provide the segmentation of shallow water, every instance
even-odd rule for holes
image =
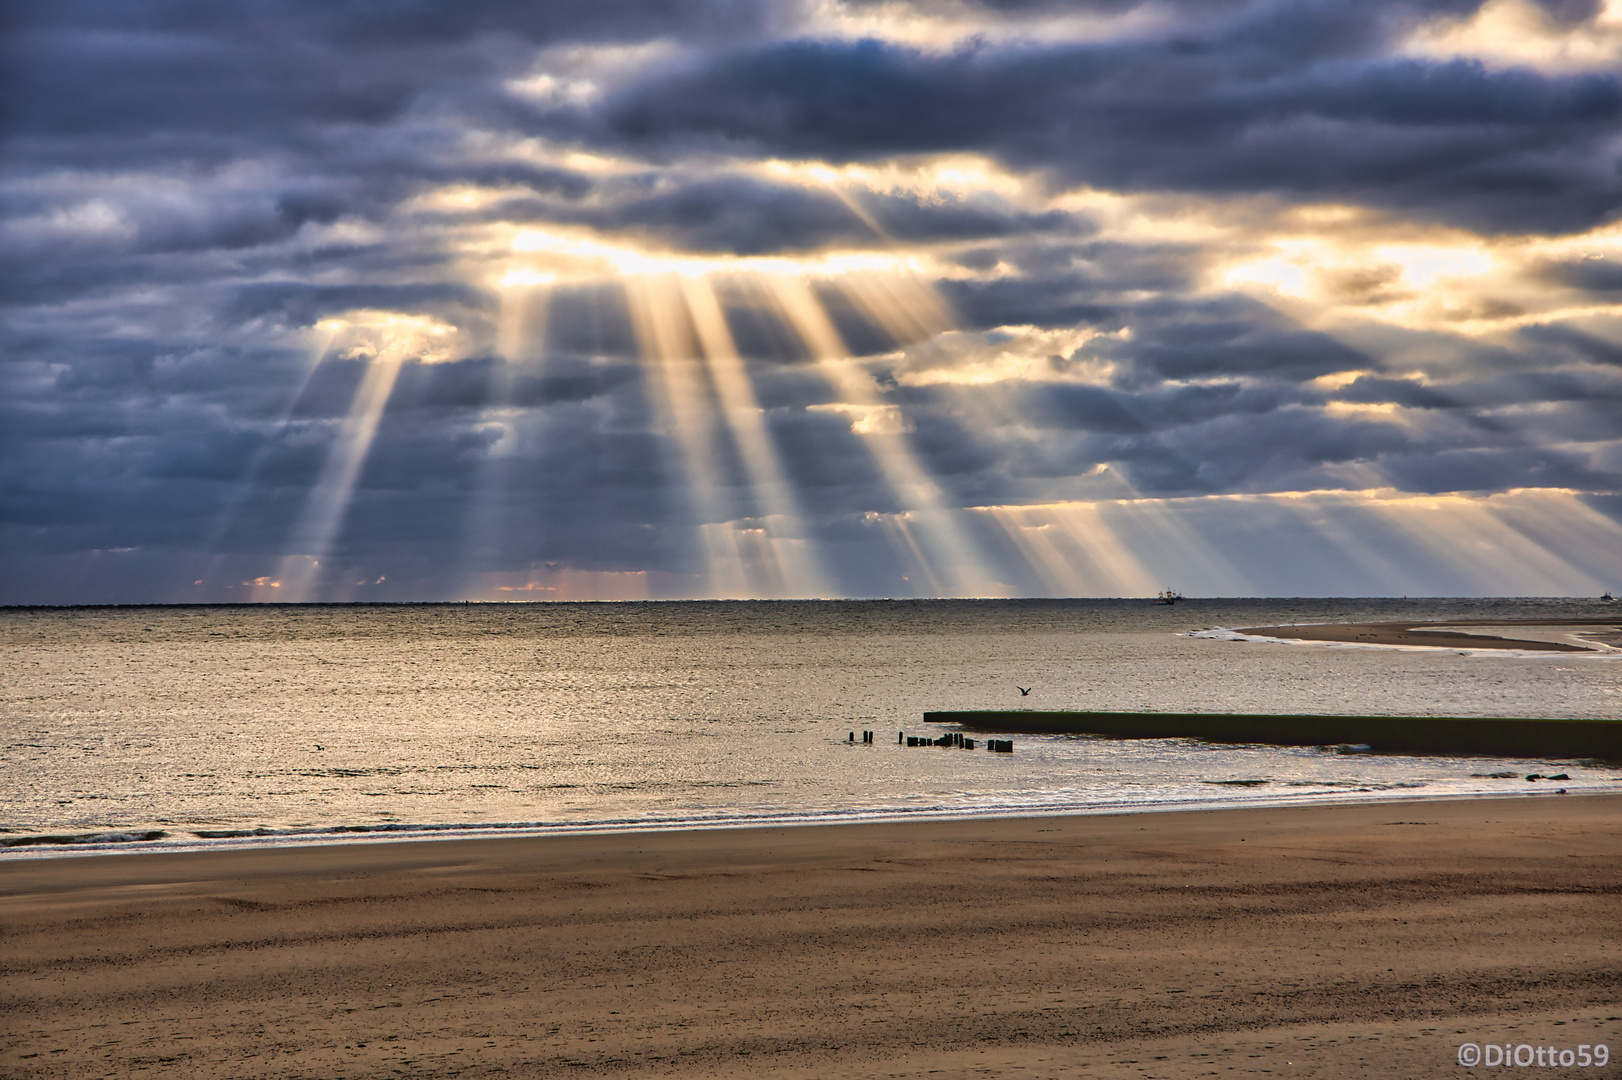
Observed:
[[[1014,755],[896,746],[897,733],[940,734],[920,721],[924,710],[1004,707],[1588,717],[1622,715],[1622,663],[1601,657],[1332,648],[1186,637],[1205,628],[1320,621],[1603,616],[1610,608],[1586,601],[1190,601],[1168,608],[1137,601],[1029,600],[46,609],[0,610],[0,746],[0,859],[86,851],[356,840],[355,830],[407,836],[1126,809],[1544,791],[1524,774],[1567,772],[1567,790],[1622,790],[1622,770],[1551,762],[1336,754],[1317,748],[1221,747],[1180,740],[1122,742],[1073,736],[1017,736]],[[74,845],[22,843],[44,836],[81,838]],[[846,739],[873,729],[872,746]]]

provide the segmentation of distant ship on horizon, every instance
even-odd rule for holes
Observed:
[[[1182,599],[1181,594],[1177,593],[1168,587],[1156,596],[1155,603],[1165,605],[1171,605]]]

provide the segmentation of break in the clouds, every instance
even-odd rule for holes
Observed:
[[[4,398],[0,400],[0,602],[735,596],[1269,594],[1596,593],[1622,584],[1622,7],[1616,0],[1379,2],[712,2],[375,4],[371,3],[12,3],[4,14],[0,226]]]

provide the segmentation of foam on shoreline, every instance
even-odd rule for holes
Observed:
[[[1547,784],[1534,790],[1424,791],[1432,785],[1422,782],[1368,783],[1363,782],[1317,783],[1261,778],[1201,782],[1222,792],[1203,799],[1117,800],[991,807],[974,810],[959,808],[868,809],[804,814],[723,815],[674,819],[645,819],[581,822],[440,823],[357,825],[304,828],[253,828],[197,831],[111,830],[68,837],[9,837],[0,851],[0,863],[103,855],[287,849],[341,845],[623,834],[688,832],[878,824],[1106,816],[1251,809],[1299,809],[1335,805],[1361,805],[1556,796],[1556,789]],[[1598,781],[1562,781],[1558,795],[1622,794],[1622,784]],[[1520,773],[1498,772],[1482,777],[1519,779]],[[1301,786],[1328,790],[1288,791]]]

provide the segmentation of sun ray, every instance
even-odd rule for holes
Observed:
[[[925,555],[910,525],[907,514],[875,514],[869,516],[877,521],[893,548],[901,558],[903,566],[909,571],[902,578],[913,584],[914,595],[931,598],[950,595],[950,589],[937,573],[930,558]],[[922,579],[922,589],[914,578]]]
[[[914,548],[902,552],[932,566],[929,576],[941,595],[973,596],[999,594],[1003,591],[954,518],[937,483],[927,473],[905,438],[906,426],[895,406],[886,403],[874,378],[850,354],[839,331],[805,278],[792,275],[774,275],[758,279],[768,300],[799,337],[839,398],[839,407],[856,416],[850,429],[863,439],[896,500],[907,513],[907,536],[918,530]]]
[[[514,528],[509,503],[514,490],[514,468],[544,417],[538,410],[520,410],[515,403],[516,380],[520,372],[545,370],[547,330],[552,298],[549,286],[520,284],[502,290],[496,342],[484,407],[480,410],[479,423],[496,435],[475,468],[466,521],[464,587],[478,594],[481,573],[501,564]]]
[[[1318,498],[1282,498],[1271,501],[1295,520],[1303,531],[1336,560],[1345,563],[1371,580],[1389,582],[1389,592],[1412,596],[1424,591],[1427,576],[1434,580],[1434,573],[1423,571],[1418,560],[1412,558],[1412,548],[1402,541],[1409,536],[1384,515],[1371,515],[1353,498],[1322,497]],[[1371,542],[1371,534],[1377,526],[1385,542]]]
[[[1500,520],[1546,551],[1564,550],[1564,559],[1583,575],[1582,585],[1588,589],[1613,589],[1622,575],[1622,525],[1586,504],[1575,492],[1558,489],[1526,489],[1513,491],[1486,504]]]
[[[749,590],[738,563],[735,543],[722,533],[731,532],[730,520],[737,515],[730,512],[722,489],[721,457],[714,420],[718,410],[699,352],[698,339],[676,274],[633,274],[622,278],[631,320],[648,375],[652,401],[661,421],[676,441],[682,471],[705,558],[706,595],[723,598],[747,597]]]
[[[253,494],[256,479],[278,444],[274,438],[268,437],[262,441],[216,515],[213,524],[200,545],[203,551],[217,552]],[[306,361],[271,430],[276,436],[285,432],[315,373],[332,349],[343,329],[339,322],[328,320],[312,328],[313,343],[306,354]],[[213,554],[201,577],[206,586],[212,584],[224,560],[224,555]]]
[[[832,283],[857,309],[882,328],[900,345],[927,340],[957,328],[955,319],[944,301],[937,292],[913,274],[851,273],[835,278]]]
[[[1111,505],[1087,502],[1014,507],[987,507],[982,509],[1009,535],[1036,575],[1058,596],[1139,596],[1162,587],[1103,512]]]
[[[1056,528],[1052,521],[1031,521],[1029,509],[998,506],[985,508],[984,512],[1004,531],[1028,566],[1041,582],[1045,595],[1069,597],[1093,595],[1091,589],[1071,558],[1060,551],[1056,541]]]
[[[1368,595],[1373,587],[1443,590],[1447,595],[1595,595],[1622,580],[1622,525],[1587,505],[1579,493],[1558,489],[1524,489],[1489,495],[1462,493],[1416,495],[1385,488],[1135,499],[983,507],[979,511],[1004,529],[1046,589],[1066,596],[1146,595],[1166,586],[1203,596],[1232,595],[1248,581],[1236,563],[1258,566],[1287,561],[1310,590],[1300,595]],[[1169,544],[1163,534],[1168,525],[1181,537]],[[1371,557],[1371,546],[1391,554]]]
[[[1134,552],[1144,565],[1153,565],[1162,570],[1162,586],[1179,591],[1189,588],[1187,581],[1204,581],[1206,595],[1234,596],[1251,595],[1255,590],[1248,578],[1210,541],[1193,524],[1194,515],[1176,513],[1163,498],[1135,498],[1104,504],[1104,516],[1117,534],[1128,538]]]
[[[313,598],[321,561],[327,556],[352,499],[354,486],[405,358],[399,350],[391,349],[370,361],[351,408],[291,537],[291,553],[283,557],[277,575],[286,589],[278,597],[288,602],[305,602]]]
[[[826,597],[832,595],[825,572],[811,545],[804,542],[805,530],[795,494],[784,474],[779,456],[769,436],[761,407],[710,280],[703,276],[683,276],[679,283],[728,427],[736,444],[762,515],[773,521],[782,534],[769,530],[754,539],[764,546],[760,558],[776,566],[777,590],[767,589],[770,596]]]
[[[367,367],[347,414],[290,538],[289,547],[275,575],[282,591],[266,596],[255,590],[254,600],[275,599],[287,602],[306,602],[316,597],[323,562],[329,554],[352,501],[354,489],[402,367],[409,359],[437,360],[443,358],[431,341],[453,333],[452,328],[427,318],[383,312],[362,312],[332,323],[359,336],[349,355],[367,357]]]
[[[1605,587],[1602,582],[1506,521],[1506,513],[1491,500],[1457,495],[1369,501],[1364,505],[1455,569],[1486,594],[1502,593],[1505,582],[1514,581],[1530,595],[1591,594]],[[1556,520],[1570,519],[1581,505],[1574,500],[1558,507],[1545,500],[1539,509],[1556,514]],[[1612,525],[1613,536],[1622,540],[1622,529]]]

